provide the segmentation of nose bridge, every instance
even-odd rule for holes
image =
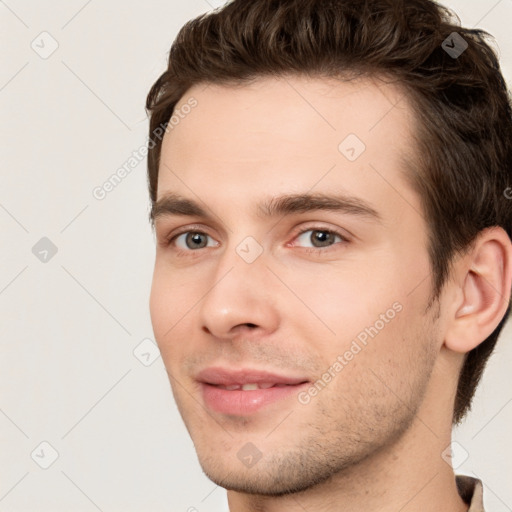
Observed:
[[[212,334],[218,337],[229,337],[235,327],[244,324],[250,324],[272,330],[276,321],[276,313],[273,302],[268,295],[268,277],[269,272],[266,266],[266,259],[263,247],[254,237],[248,236],[237,243],[230,240],[224,252],[217,257],[216,265],[204,297],[200,305],[200,321]]]

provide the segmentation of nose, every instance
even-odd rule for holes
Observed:
[[[219,258],[219,262],[209,281],[205,285],[205,295],[200,304],[199,313],[202,330],[219,339],[231,339],[237,336],[260,336],[274,332],[278,327],[279,321],[278,306],[278,298],[272,291],[276,284],[275,277],[266,265],[265,252],[253,262],[249,263],[242,259],[234,249],[229,249]]]

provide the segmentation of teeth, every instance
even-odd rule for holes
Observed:
[[[244,391],[255,390],[259,389],[258,384],[245,384],[240,388]]]
[[[274,383],[258,383],[260,384],[255,383],[251,383],[249,384],[245,384],[240,388],[245,391],[261,389],[268,389],[274,386]]]
[[[238,390],[249,391],[261,389],[268,389],[274,386],[276,384],[272,383],[247,383],[249,384],[239,385],[233,385],[225,386],[219,385],[218,387],[222,389],[229,390]]]
[[[238,385],[232,385],[230,386],[219,386],[222,387],[223,389],[230,390],[235,390],[240,389],[240,386]]]

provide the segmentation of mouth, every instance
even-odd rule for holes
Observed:
[[[206,407],[213,411],[229,415],[247,415],[252,414],[279,401],[289,400],[295,395],[311,383],[307,378],[281,375],[264,371],[250,370],[237,370],[233,371],[221,368],[208,368],[200,373],[197,377],[201,387],[201,393]]]
[[[254,391],[260,389],[268,389],[278,387],[296,386],[296,384],[278,384],[268,382],[270,383],[248,383],[241,385],[237,384],[229,385],[217,385],[209,383],[209,384],[219,388],[219,389],[223,389],[229,391],[239,390],[246,391]]]

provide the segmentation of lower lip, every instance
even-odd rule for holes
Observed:
[[[203,398],[208,408],[217,412],[234,415],[243,415],[253,413],[272,403],[297,394],[302,389],[308,386],[309,383],[276,387],[271,388],[245,391],[241,390],[226,390],[210,384],[201,383],[202,392]]]

